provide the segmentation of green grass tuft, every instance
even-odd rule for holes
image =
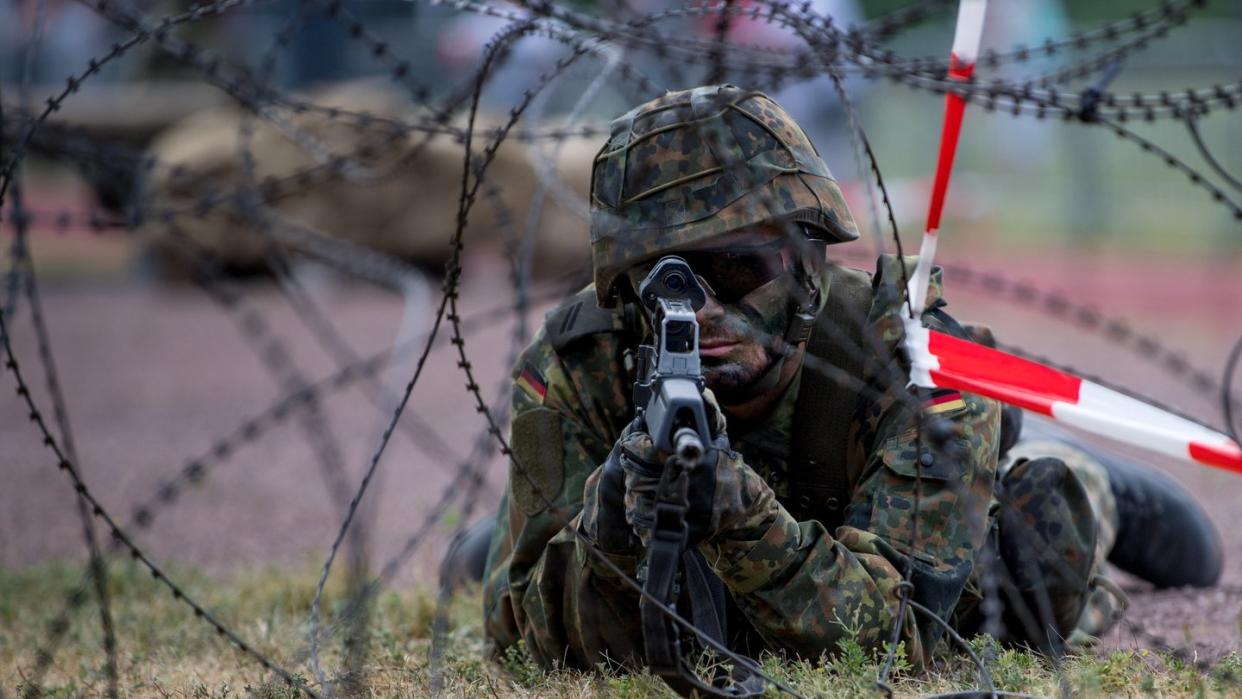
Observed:
[[[477,591],[456,595],[448,606],[443,661],[433,668],[431,641],[436,612],[436,596],[425,588],[384,591],[373,601],[363,676],[351,680],[364,697],[422,697],[439,686],[447,697],[610,697],[620,699],[675,696],[658,678],[646,672],[625,674],[603,667],[592,673],[538,667],[522,645],[487,661]],[[130,562],[112,561],[108,570],[120,652],[118,669],[122,696],[142,697],[291,699],[300,695],[275,675],[268,674],[219,637],[161,585]],[[1145,650],[1077,654],[1064,659],[1060,672],[1038,654],[1002,647],[984,636],[970,640],[973,649],[988,665],[997,690],[1038,695],[1161,697],[1238,696],[1242,691],[1242,656],[1230,654],[1205,673],[1173,656]],[[316,576],[314,571],[265,570],[214,579],[194,570],[173,568],[169,573],[191,595],[259,651],[315,688],[307,653],[308,618]],[[4,696],[23,696],[50,623],[62,609],[65,596],[78,583],[81,569],[70,564],[52,564],[18,570],[0,568],[0,684]],[[847,638],[833,655],[814,660],[792,660],[769,654],[759,659],[764,670],[808,697],[878,696],[876,679],[885,658]],[[102,638],[93,596],[73,615],[42,684],[47,697],[102,696],[107,688]],[[912,671],[903,645],[897,647],[889,683],[899,697],[978,688],[974,665],[964,656],[953,656],[918,674]],[[332,625],[346,606],[344,581],[333,577],[326,590],[324,625]],[[339,636],[322,644],[323,666],[336,683],[346,653]]]

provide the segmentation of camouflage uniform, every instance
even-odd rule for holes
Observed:
[[[631,394],[634,376],[629,353],[641,339],[621,308],[588,333],[567,337],[561,332],[581,312],[601,313],[616,301],[614,281],[633,263],[695,244],[759,219],[795,220],[832,243],[858,237],[839,190],[799,128],[772,101],[726,88],[703,88],[666,96],[623,117],[596,162],[593,206],[592,235],[596,282],[558,310],[515,365],[511,446],[514,461],[488,558],[484,603],[486,633],[500,650],[523,640],[537,662],[588,669],[605,660],[638,665],[643,658],[638,592],[603,562],[605,558],[630,578],[636,575],[641,551],[604,554],[595,549],[600,467],[634,415]],[[896,621],[899,588],[909,571],[912,599],[967,628],[978,621],[982,551],[994,550],[993,561],[1013,557],[1014,539],[1032,532],[1039,542],[1003,578],[1020,593],[1063,567],[1054,633],[1068,634],[1083,607],[1096,560],[1095,516],[1083,489],[1071,470],[1017,465],[997,489],[1000,409],[992,400],[964,393],[926,420],[945,438],[933,447],[918,429],[920,404],[893,373],[902,336],[902,263],[886,255],[879,262],[866,327],[879,342],[865,376],[869,387],[850,428],[846,469],[852,494],[841,525],[830,533],[814,517],[798,521],[791,513],[790,443],[803,367],[772,409],[756,424],[729,427],[730,446],[717,465],[716,493],[738,498],[697,549],[726,586],[744,629],[729,638],[751,654],[770,649],[812,658],[835,651],[840,640],[851,636],[868,648],[881,648]],[[939,626],[909,609],[899,625],[908,656],[921,665],[943,643]],[[939,271],[932,277],[923,322],[959,336],[966,332],[945,314]],[[675,130],[681,107],[693,115],[700,140]],[[648,219],[671,216],[668,228],[648,226],[641,241],[630,235]],[[709,89],[732,99],[723,109],[703,102]],[[816,282],[823,306],[831,273],[827,265]],[[713,173],[710,186],[693,188],[695,173]],[[775,155],[760,142],[774,138],[787,148]],[[682,160],[660,160],[672,148]],[[723,147],[735,138],[741,153]]]
[[[1069,639],[1070,643],[1088,643],[1103,634],[1119,620],[1128,605],[1128,598],[1108,577],[1105,562],[1116,540],[1119,527],[1119,516],[1107,469],[1090,453],[1068,442],[1037,435],[1032,439],[1023,439],[1005,454],[998,467],[998,472],[1002,478],[1016,465],[1026,461],[1051,457],[1062,461],[1084,488],[1093,511],[1096,528],[1096,542],[1093,561],[1089,574],[1089,594],[1085,605]]]
[[[1016,528],[1025,531],[1048,531],[1050,522],[1075,524],[1060,536],[1079,540],[1063,549],[1063,556],[1045,555],[1042,560],[1026,562],[1026,568],[1049,568],[1058,564],[1057,558],[1073,559],[1077,566],[1062,583],[1060,610],[1049,609],[1049,615],[1061,617],[1059,632],[1071,646],[1092,643],[1119,620],[1128,605],[1128,598],[1108,576],[1107,558],[1117,539],[1121,519],[1108,470],[1095,454],[1075,443],[1073,436],[1045,417],[1024,414],[1018,407],[1003,407],[997,497],[991,505],[995,514],[1008,502],[1016,513],[1026,510]],[[964,601],[955,614],[959,625],[969,631],[979,631],[978,624],[966,621],[982,601],[983,592],[976,583],[968,586]],[[1011,554],[993,574],[1013,576],[1044,577],[1037,569],[1022,574],[1023,560]],[[996,341],[987,326],[969,325],[970,339],[995,349]],[[1024,601],[1036,613],[1041,605],[1058,606],[1051,593]],[[1071,513],[1084,509],[1083,498],[1092,511],[1090,518]],[[1031,620],[1009,619],[1011,625],[1028,626]],[[1080,559],[1076,551],[1094,551],[1089,560]],[[1049,487],[1047,480],[1062,480],[1060,487]],[[1028,535],[1017,542],[1029,546],[1032,536]],[[1044,496],[1032,500],[1027,494],[1034,491]],[[991,630],[1004,638],[1004,628]],[[1032,474],[1032,461],[1041,473]],[[1066,497],[1079,503],[1071,506],[1066,503]],[[1094,535],[1094,548],[1087,542]],[[979,574],[974,583],[982,582]]]

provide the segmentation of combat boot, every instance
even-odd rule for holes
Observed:
[[[441,563],[439,572],[442,587],[452,591],[467,583],[478,583],[482,581],[493,532],[495,528],[495,515],[493,514],[460,532],[453,540]]]
[[[1187,490],[1171,477],[1149,466],[1142,465],[1111,454],[1095,452],[1096,456],[1108,472],[1111,488],[1115,496],[1119,523],[1116,541],[1107,559],[1114,565],[1161,588],[1186,586],[1207,587],[1215,585],[1222,573],[1223,553],[1219,534],[1201,506]]]

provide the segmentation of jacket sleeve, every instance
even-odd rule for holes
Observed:
[[[745,518],[728,526],[728,533],[701,544],[705,556],[729,587],[744,614],[769,645],[807,658],[834,652],[843,638],[856,638],[864,647],[879,648],[888,640],[898,607],[897,589],[907,567],[911,565],[912,598],[945,617],[951,612],[967,581],[986,532],[986,519],[995,465],[995,435],[999,421],[993,403],[974,396],[965,396],[960,413],[950,418],[955,434],[943,449],[918,445],[918,432],[899,411],[885,421],[881,444],[871,453],[862,479],[855,489],[844,524],[832,535],[817,521],[797,522],[776,500],[768,487],[745,463],[738,463],[739,477],[752,482]],[[941,631],[931,620],[918,618],[911,610],[901,624],[908,657],[915,663],[925,663]],[[930,453],[930,466],[915,462]]]
[[[511,458],[509,480],[502,501],[484,580],[484,618],[486,634],[498,652],[524,641],[529,654],[543,666],[590,668],[607,659],[622,661],[641,656],[636,620],[639,598],[611,568],[592,555],[574,531],[582,529],[583,508],[594,508],[594,480],[616,437],[614,423],[628,409],[624,395],[617,395],[624,370],[607,351],[576,358],[569,372],[542,336],[524,354],[513,371],[513,421],[510,433]],[[637,565],[636,556],[615,555],[608,558],[631,578]]]
[[[999,408],[996,402],[969,394],[943,393],[934,397],[932,411],[921,404],[927,397],[908,392],[900,382],[890,382],[883,399],[867,402],[856,437],[865,459],[841,527],[830,533],[817,521],[797,522],[776,500],[770,489],[745,463],[738,463],[738,477],[752,485],[739,489],[748,501],[744,516],[702,545],[703,553],[729,587],[748,620],[771,647],[809,658],[834,652],[843,638],[853,637],[865,647],[880,649],[889,639],[899,606],[898,587],[910,567],[911,598],[946,618],[958,601],[985,538],[997,457]],[[942,631],[935,622],[910,610],[900,621],[908,658],[917,664],[926,663]],[[898,338],[889,331],[901,320],[879,308],[886,301],[881,288],[869,321],[888,342]],[[950,320],[942,313],[938,290],[924,322],[943,329]],[[944,437],[938,447],[925,438],[934,432]]]

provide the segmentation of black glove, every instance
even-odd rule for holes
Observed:
[[[626,515],[626,473],[621,464],[621,448],[618,440],[601,468],[595,489],[595,508],[591,507],[589,494],[583,517],[587,529],[601,550],[614,554],[641,553],[641,542],[628,522]]]
[[[624,473],[624,517],[631,529],[645,545],[649,538],[654,524],[657,495],[661,480],[668,470],[670,455],[660,452],[640,421],[636,420],[624,430],[613,451]],[[712,393],[709,389],[703,394],[714,432],[712,442],[708,444],[702,459],[688,474],[687,544],[692,547],[711,533],[709,529],[716,484],[715,468],[721,452],[729,450],[729,442],[725,431],[726,421]]]

